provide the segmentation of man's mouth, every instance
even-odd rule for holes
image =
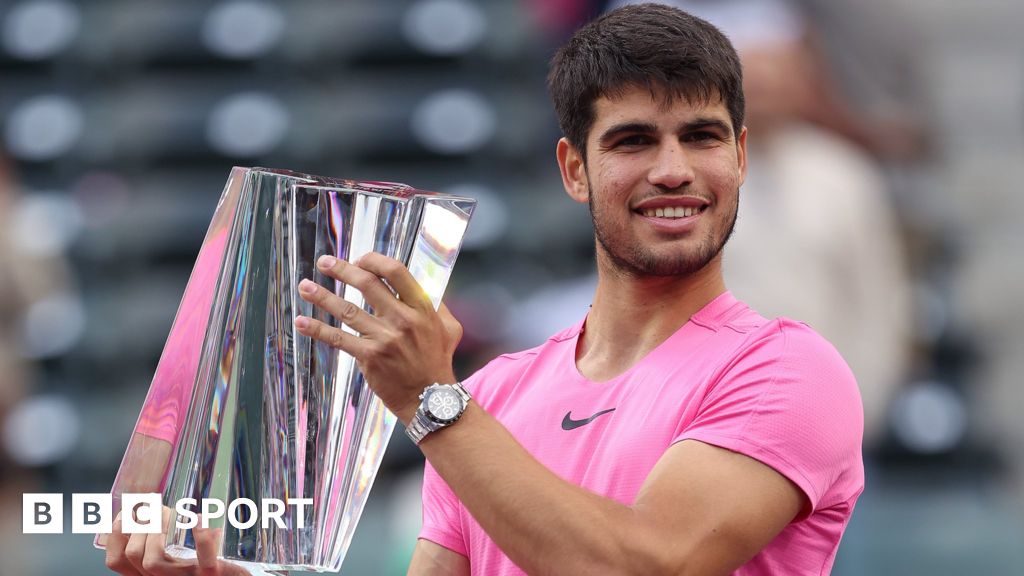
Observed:
[[[671,206],[645,209],[636,211],[646,217],[668,218],[673,219],[689,217],[700,213],[707,209],[707,205],[695,206],[686,207],[678,206],[673,207]]]

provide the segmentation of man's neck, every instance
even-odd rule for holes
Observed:
[[[632,367],[687,322],[691,316],[725,291],[720,254],[703,269],[691,275],[674,277],[640,277],[617,270],[599,257],[598,266],[599,279],[592,307],[580,338],[576,354],[577,367],[588,379],[599,382],[611,379]]]

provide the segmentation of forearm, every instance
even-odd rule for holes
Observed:
[[[564,481],[537,461],[519,445],[500,423],[472,402],[458,424],[426,438],[421,445],[424,454],[481,526],[510,559],[530,574],[630,574],[655,574],[663,572],[657,552],[663,549],[657,542],[656,531],[650,530],[633,509]]]

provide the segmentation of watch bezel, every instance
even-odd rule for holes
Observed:
[[[421,405],[423,414],[432,422],[442,426],[447,426],[459,420],[466,409],[466,402],[454,387],[454,386],[446,384],[438,384],[429,387],[423,392]],[[442,418],[434,414],[430,408],[429,401],[433,395],[441,392],[453,395],[460,406],[455,416],[449,419]]]

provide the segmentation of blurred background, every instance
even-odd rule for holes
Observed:
[[[232,165],[274,167],[345,178],[400,181],[422,188],[472,195],[479,203],[446,300],[467,330],[456,362],[463,377],[500,352],[529,347],[583,316],[593,287],[590,217],[563,194],[553,154],[558,132],[544,86],[547,59],[578,23],[622,2],[595,0],[176,0],[0,0],[0,575],[104,575],[103,558],[86,535],[21,535],[22,492],[108,492],[221,190]],[[1024,3],[998,0],[953,3],[922,0],[682,0],[671,2],[717,23],[735,42],[745,63],[751,174],[743,190],[737,234],[725,253],[728,286],[763,313],[804,319],[835,342],[858,376],[865,400],[867,485],[839,552],[834,574],[1024,574],[1024,333],[1024,226],[1024,42],[1019,33]],[[391,445],[342,574],[403,575],[418,531],[421,455],[400,437]]]

